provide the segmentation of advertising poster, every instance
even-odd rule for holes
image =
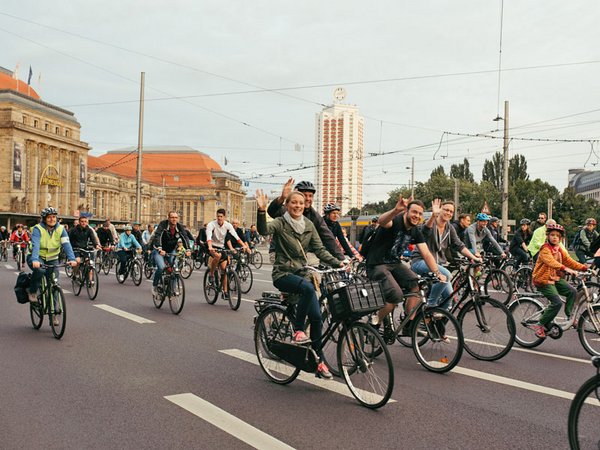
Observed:
[[[80,198],[85,198],[86,192],[86,170],[85,163],[83,158],[80,158],[80,177],[79,190],[79,194]]]
[[[21,189],[22,185],[22,165],[23,145],[19,143],[14,143],[13,158],[13,189]]]

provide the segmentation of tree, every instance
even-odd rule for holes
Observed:
[[[585,224],[586,218],[595,217],[598,206],[594,199],[587,199],[582,195],[577,193],[573,187],[567,187],[554,203],[554,218],[570,233],[574,233],[580,226]]]
[[[467,181],[473,183],[475,178],[470,170],[469,160],[465,157],[463,163],[459,164],[455,164],[451,165],[450,172],[450,177],[453,178]]]
[[[482,174],[482,181],[487,181],[500,190],[502,186],[503,158],[501,152],[496,152],[493,156],[491,162],[490,160],[486,160],[483,167]]]
[[[525,157],[522,155],[514,155],[509,161],[509,186],[514,184],[518,180],[529,180],[529,176],[527,172],[527,163]]]
[[[359,208],[353,207],[346,213],[346,215],[353,216],[357,216],[361,215],[361,211]]]
[[[436,176],[446,176],[444,168],[442,165],[440,165],[434,169],[431,174],[431,177]]]

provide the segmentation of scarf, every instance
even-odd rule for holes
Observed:
[[[290,214],[286,211],[283,216],[283,217],[296,233],[301,234],[305,231],[305,220],[304,216],[302,216],[298,219],[296,219],[292,218]]]

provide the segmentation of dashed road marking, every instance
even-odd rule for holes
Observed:
[[[96,304],[92,305],[98,308],[127,319],[135,322],[141,324],[155,323],[154,321],[126,312],[108,305],[104,304]]]

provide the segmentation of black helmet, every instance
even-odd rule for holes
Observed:
[[[494,216],[492,216],[489,221],[492,223],[499,222],[499,218],[498,218]]]
[[[48,208],[44,208],[41,212],[41,218],[44,219],[48,216],[51,215],[58,215],[58,211],[55,208],[51,207],[46,207]]]
[[[327,214],[333,211],[341,211],[341,208],[337,205],[333,203],[329,203],[325,205],[323,210],[324,214]]]
[[[311,192],[314,194],[316,191],[316,189],[312,182],[308,181],[301,181],[295,185],[295,190],[302,192]]]
[[[520,225],[528,225],[532,222],[528,219],[526,218],[523,218],[522,220],[521,218]]]

